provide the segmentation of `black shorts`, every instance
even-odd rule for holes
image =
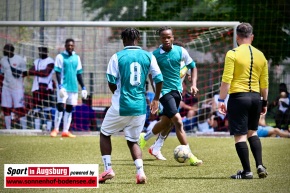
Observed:
[[[230,132],[235,135],[244,135],[248,133],[248,130],[257,130],[261,111],[262,107],[261,98],[260,94],[256,92],[246,92],[242,93],[236,93],[230,94],[227,107],[228,116]]]
[[[179,91],[174,90],[166,94],[159,99],[161,100],[159,100],[163,107],[163,112],[160,114],[167,116],[168,118],[172,118],[177,112],[178,114],[178,110],[181,99],[181,95]]]

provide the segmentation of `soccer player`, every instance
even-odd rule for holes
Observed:
[[[257,132],[257,135],[260,137],[277,137],[277,136],[286,138],[290,138],[290,134],[289,130],[285,131],[278,129],[280,128],[275,128],[266,124],[265,115],[261,115],[259,120],[259,124]]]
[[[39,54],[39,58],[34,61],[33,66],[29,70],[29,75],[34,75],[34,78],[32,88],[33,98],[33,102],[35,106],[33,111],[36,117],[34,120],[34,125],[36,130],[39,130],[41,125],[41,118],[43,118],[43,122],[47,125],[46,129],[50,132],[52,127],[51,112],[50,114],[51,106],[51,97],[53,94],[53,85],[52,78],[54,71],[54,60],[50,57],[48,57],[48,48],[44,46],[40,46],[42,47],[38,47]]]
[[[172,30],[170,27],[165,26],[157,30],[157,32],[160,37],[162,44],[160,47],[153,51],[153,53],[156,58],[164,79],[160,101],[163,107],[163,111],[160,120],[154,126],[152,130],[147,132],[146,134],[142,133],[140,135],[139,144],[142,150],[145,147],[146,143],[150,138],[159,133],[162,132],[158,137],[154,145],[149,148],[149,153],[153,155],[158,159],[165,160],[163,156],[160,151],[162,145],[167,135],[170,131],[173,123],[175,127],[177,137],[181,145],[186,145],[190,149],[183,126],[182,118],[178,111],[179,105],[182,99],[181,95],[182,89],[180,74],[180,67],[181,61],[184,61],[187,68],[191,70],[191,86],[190,91],[194,96],[198,91],[196,86],[197,78],[197,69],[195,63],[189,55],[187,51],[182,47],[177,45],[173,45],[174,38]],[[200,160],[195,156],[191,153],[190,160],[190,165],[197,166],[202,164],[202,160]]]
[[[69,130],[72,118],[72,114],[73,106],[77,105],[78,93],[78,82],[82,89],[82,98],[87,99],[87,91],[84,85],[82,77],[83,70],[80,58],[74,51],[75,44],[75,40],[68,38],[65,42],[65,51],[57,55],[55,61],[54,71],[55,71],[58,84],[57,97],[57,109],[55,115],[54,126],[54,130],[50,133],[51,137],[56,137],[59,131],[59,128],[62,117],[63,117],[63,126],[62,137],[71,137],[73,138],[77,136],[70,133]],[[65,109],[64,115],[62,114]],[[66,105],[64,110],[64,104]]]
[[[15,111],[20,119],[20,123],[23,130],[27,129],[27,122],[25,114],[24,99],[24,90],[23,77],[27,76],[26,62],[21,56],[14,54],[15,47],[11,44],[6,44],[3,49],[3,56],[0,62],[1,72],[4,76],[1,99],[2,99],[1,104],[4,115],[6,129],[11,129],[11,112],[14,107]]]
[[[156,90],[154,98],[150,105],[151,112],[154,114],[158,111],[159,98],[161,91],[163,79],[160,69],[157,64],[156,59],[153,55],[137,46],[140,39],[140,34],[138,30],[134,28],[128,28],[121,32],[121,37],[125,48],[112,56],[107,67],[107,74],[108,86],[113,94],[111,107],[108,109],[101,127],[100,138],[100,148],[104,165],[104,172],[101,173],[99,177],[99,182],[103,184],[106,180],[114,178],[115,174],[112,168],[111,157],[112,148],[111,141],[111,135],[120,131],[124,131],[126,140],[136,167],[136,184],[142,184],[146,183],[146,176],[143,167],[142,152],[137,142],[144,125],[146,117],[146,90],[145,86],[148,73],[150,72],[156,85]]]
[[[256,163],[257,172],[260,179],[267,177],[267,172],[262,160],[262,148],[260,140],[257,135],[257,131],[260,114],[265,115],[267,111],[268,85],[268,66],[267,61],[263,53],[251,45],[254,37],[252,26],[248,23],[242,23],[236,27],[237,37],[237,42],[239,47],[228,51],[226,55],[223,75],[220,89],[219,108],[219,113],[228,114],[230,132],[234,135],[235,147],[243,168],[244,169],[231,176],[232,179],[253,179],[253,174],[251,171],[248,146],[246,141],[248,141]],[[225,104],[225,98],[229,92],[229,97],[227,107]]]

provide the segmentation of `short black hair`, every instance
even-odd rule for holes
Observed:
[[[242,23],[238,25],[236,31],[237,31],[237,35],[244,38],[248,38],[251,34],[252,36],[253,30],[253,26],[252,28],[251,24],[247,23]]]
[[[156,30],[156,34],[158,35],[162,34],[160,33],[166,30],[172,30],[172,28],[168,26],[164,26]]]
[[[6,50],[13,52],[14,52],[15,49],[13,45],[9,43],[8,43],[6,44],[5,44],[3,49]]]
[[[38,49],[39,51],[43,51],[48,52],[48,47],[43,46],[39,46]]]
[[[71,42],[75,43],[74,39],[70,38],[68,38],[67,40],[66,38],[65,45],[70,42]]]
[[[121,35],[121,39],[123,40],[132,41],[139,40],[140,38],[140,32],[135,28],[126,28],[126,29],[122,31]]]

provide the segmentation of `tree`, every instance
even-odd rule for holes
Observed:
[[[97,1],[93,0],[83,0],[83,7],[90,12],[96,12],[96,16],[93,20],[98,20],[106,18],[110,20],[129,21],[143,20],[144,21],[233,21],[248,22],[253,25],[255,38],[254,39],[253,45],[261,50],[265,55],[267,59],[272,59],[274,65],[279,64],[279,62],[290,56],[290,0],[278,0],[274,1],[266,0],[258,0],[254,1],[250,0],[174,0],[164,0],[160,1],[154,0],[147,0],[147,17],[143,17],[142,10],[142,1],[134,0],[120,1],[122,0],[101,0]]]

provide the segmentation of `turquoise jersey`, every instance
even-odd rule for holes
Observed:
[[[112,105],[115,109],[119,109],[120,116],[137,116],[141,115],[146,114],[146,94],[145,85],[148,73],[151,73],[156,84],[157,83],[163,81],[162,75],[156,61],[155,57],[150,53],[141,49],[140,47],[134,46],[127,46],[124,50],[120,51],[113,55],[109,63],[107,71],[107,76],[108,82],[112,83],[117,85],[117,89],[112,97]]]
[[[78,55],[73,53],[70,57],[66,52],[62,52],[64,53],[59,54],[56,58],[54,70],[57,72],[61,73],[61,79],[63,87],[65,88],[67,92],[74,92],[74,93],[78,92],[78,87],[77,74],[79,74],[83,73],[83,72],[79,56]]]
[[[180,92],[182,92],[182,86],[180,76],[180,67],[181,61],[185,61],[185,63],[188,69],[191,69],[195,67],[195,63],[193,61],[190,57],[187,51],[181,47],[176,45],[174,45],[170,51],[166,52],[160,47],[154,51],[153,50],[153,54],[156,58],[158,64],[162,73],[164,80],[161,94],[164,95],[170,92],[171,91],[176,90]]]

